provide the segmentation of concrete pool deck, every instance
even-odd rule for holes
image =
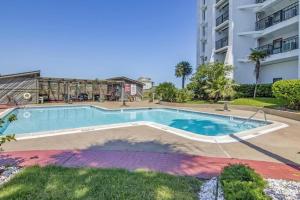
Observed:
[[[11,142],[3,145],[4,153],[20,151],[30,151],[34,150],[45,151],[51,150],[66,151],[72,151],[76,150],[81,151],[103,151],[140,152],[164,154],[210,157],[228,159],[234,159],[264,161],[288,164],[292,166],[300,166],[300,122],[293,120],[271,115],[267,115],[268,119],[284,123],[289,125],[289,127],[282,129],[247,140],[242,140],[238,142],[222,144],[218,143],[209,143],[190,140],[167,132],[146,126],[140,126],[120,128],[65,135],[53,136],[31,139],[22,140],[15,142]],[[228,112],[219,111],[214,108],[209,107],[193,108],[193,110],[228,115],[235,115],[244,117],[248,117],[254,112],[241,110],[232,110]],[[160,107],[160,105],[144,102],[137,102],[133,103],[127,103],[129,107]],[[121,103],[105,102],[107,103],[89,103],[97,106],[109,108],[120,108]],[[264,117],[260,114],[258,118]],[[42,106],[48,106],[47,103]],[[50,104],[53,105],[61,105],[59,104]],[[300,177],[300,173],[296,175]]]

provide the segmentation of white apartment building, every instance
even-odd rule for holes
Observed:
[[[251,52],[251,48],[256,48],[267,52],[268,56],[262,63],[260,78],[259,83],[271,83],[278,80],[285,79],[300,79],[299,44],[299,0],[198,0],[199,19],[198,24],[197,59],[197,65],[209,62],[223,62],[234,66],[234,71],[231,77],[238,83],[255,83],[254,68],[254,63],[249,62],[248,57]]]
[[[141,77],[137,80],[140,82],[144,84],[143,89],[144,90],[151,90],[153,88],[154,84],[154,82],[150,79],[152,78],[146,77]]]

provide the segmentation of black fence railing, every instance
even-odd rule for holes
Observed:
[[[220,49],[226,46],[228,46],[228,37],[229,36],[225,37],[217,41],[216,40],[215,46],[216,50]]]
[[[276,12],[271,15],[259,20],[259,21],[256,22],[256,30],[262,30],[272,26],[276,24],[289,19],[298,15],[299,13],[299,6],[298,2]]]
[[[257,4],[259,3],[263,3],[267,0],[255,0],[255,1]]]
[[[277,45],[271,44],[264,45],[257,48],[255,49],[266,52],[267,55],[271,55],[281,53],[288,52],[299,48],[299,37],[298,35],[296,36],[290,37],[283,40],[278,43]]]
[[[229,19],[229,10],[226,11],[220,16],[216,19],[216,26],[217,26],[221,24],[224,22]]]

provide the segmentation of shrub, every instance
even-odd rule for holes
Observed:
[[[300,108],[300,80],[280,80],[282,81],[277,81],[277,82],[273,84],[272,90],[275,97],[282,100],[286,101],[289,108],[299,110]]]
[[[165,82],[160,84],[156,87],[155,91],[158,96],[160,96],[162,101],[174,102],[176,99],[176,92],[177,90],[173,83],[167,82]]]
[[[186,89],[179,89],[178,91],[177,89],[176,96],[176,102],[183,103],[188,101],[192,99],[193,97],[193,93],[190,91]]]
[[[244,84],[236,86],[234,88],[236,92],[236,98],[246,98],[253,97],[253,95],[255,88],[255,84]],[[257,86],[257,90],[256,97],[273,97],[272,88],[272,84],[260,84]]]
[[[4,143],[9,142],[13,140],[17,140],[15,139],[15,135],[11,135],[1,136],[2,132],[1,133],[2,129],[1,129],[3,125],[5,122],[1,117],[0,119],[0,150],[2,150],[1,147]],[[17,120],[17,116],[14,114],[12,114],[8,116],[7,119],[7,123],[10,123]]]
[[[222,174],[221,172],[220,180],[224,191],[225,199],[236,200],[240,199],[247,200],[267,200],[271,199],[264,193],[264,188],[266,187],[266,183],[261,176],[254,171],[254,170],[247,166],[240,164],[236,164],[234,165],[230,165],[224,168]]]
[[[229,65],[227,65],[220,63],[210,63],[199,66],[195,74],[192,76],[190,84],[188,85],[188,89],[193,90],[194,94],[195,94],[195,98],[205,99],[205,100],[209,99],[215,101],[222,99],[229,99],[233,96],[235,92],[233,89],[234,84],[232,80],[227,77],[232,73],[233,67]]]

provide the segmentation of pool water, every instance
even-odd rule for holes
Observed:
[[[233,117],[196,112],[172,109],[137,109],[111,110],[106,110],[90,106],[75,106],[71,107],[58,107],[14,109],[10,114],[16,114],[18,120],[11,123],[7,123],[7,118],[9,114],[4,117],[6,122],[0,130],[3,134],[14,134],[18,135],[32,133],[85,127],[116,124],[130,122],[135,122],[144,121],[153,122],[164,125],[202,135],[213,136],[225,135],[232,134],[251,129],[266,125],[268,123],[261,121],[253,120],[243,123],[245,119]]]

